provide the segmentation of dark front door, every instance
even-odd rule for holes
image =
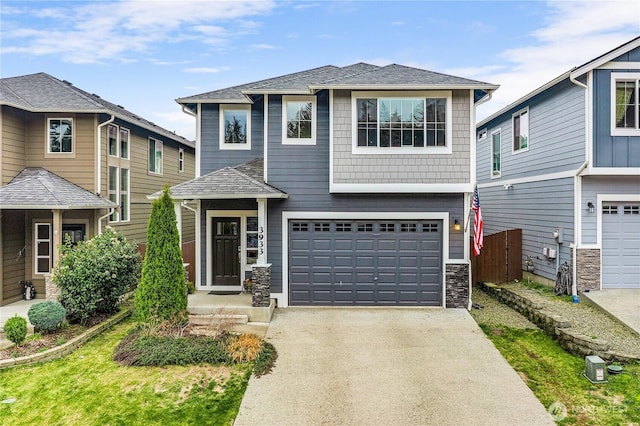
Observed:
[[[240,269],[239,258],[240,236],[240,218],[213,218],[213,286],[224,285],[240,286]]]

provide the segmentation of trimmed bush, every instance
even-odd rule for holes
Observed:
[[[37,330],[48,333],[53,331],[63,324],[67,311],[61,304],[53,301],[47,301],[38,303],[31,306],[28,312],[28,317],[30,322],[34,327]]]
[[[8,340],[18,345],[22,343],[25,339],[27,334],[27,322],[25,318],[21,317],[16,314],[14,317],[9,318],[6,322],[4,326],[4,331],[6,336]]]
[[[137,250],[136,244],[128,242],[123,235],[108,227],[104,232],[88,241],[80,242],[74,247],[67,240],[61,249],[61,257],[53,276],[53,280],[61,290],[60,303],[66,308],[70,322],[86,323],[88,319],[99,313],[112,313],[117,311],[122,296],[133,289],[138,279],[140,268],[140,255]]]
[[[163,194],[159,199],[154,200],[147,228],[147,245],[142,270],[142,276],[135,295],[135,309],[137,319],[141,322],[145,322],[155,317],[161,320],[175,319],[179,315],[187,322],[187,294],[180,241],[173,202],[169,194],[169,188],[165,187]]]

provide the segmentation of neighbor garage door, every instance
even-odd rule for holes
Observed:
[[[603,204],[602,217],[602,288],[640,288],[640,203],[621,202],[617,203],[608,202]]]
[[[417,305],[442,306],[442,221],[355,220],[289,220],[289,296],[291,305]]]

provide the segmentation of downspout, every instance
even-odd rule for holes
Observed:
[[[98,234],[99,236],[102,232],[102,220],[103,220],[111,215],[115,212],[116,208],[117,207],[112,207],[108,213],[98,219]]]
[[[197,210],[187,205],[188,201],[189,200],[183,200],[180,205],[184,208],[197,214]]]
[[[115,120],[115,116],[111,114],[111,118],[98,126],[97,129],[98,134],[97,135],[97,169],[96,190],[96,194],[100,195],[101,191],[101,131],[103,127],[111,123]]]
[[[590,142],[589,133],[590,126],[589,117],[589,86],[577,80],[573,74],[569,72],[569,77],[570,81],[585,90],[585,160],[576,172],[574,179],[574,211],[575,209],[574,219],[575,237],[576,243],[572,248],[573,253],[572,276],[572,294],[574,301],[577,301],[577,251],[578,241],[581,241],[581,235],[578,235],[580,229],[578,229],[581,201],[580,197],[582,192],[582,188],[580,176],[589,163],[589,146]]]

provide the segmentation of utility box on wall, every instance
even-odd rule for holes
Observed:
[[[606,374],[605,362],[598,356],[588,356],[584,359],[586,360],[585,373],[586,378],[593,383],[607,383]]]

